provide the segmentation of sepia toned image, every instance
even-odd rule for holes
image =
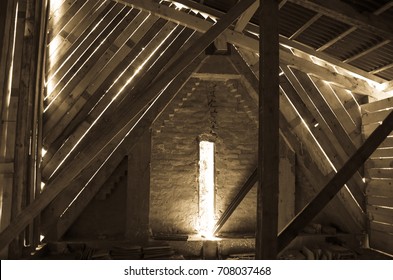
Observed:
[[[0,5],[0,119],[0,260],[247,260],[251,263],[255,260],[392,260],[393,253],[393,0],[117,0],[1,0]],[[129,266],[123,269],[126,276],[141,272]],[[272,267],[258,267],[256,272],[270,275]],[[237,273],[237,269],[223,268],[223,274]]]

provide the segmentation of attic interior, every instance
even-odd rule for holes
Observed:
[[[1,259],[392,259],[393,250],[393,1],[313,0],[160,0],[5,0],[0,3],[1,74],[0,173],[1,190],[0,239]]]

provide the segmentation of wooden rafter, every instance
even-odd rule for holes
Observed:
[[[127,97],[116,112],[116,117],[104,120],[101,127],[93,129],[89,135],[83,140],[95,144],[87,147],[84,151],[76,156],[70,165],[66,166],[52,182],[48,184],[47,189],[14,220],[5,230],[0,233],[0,248],[7,246],[14,236],[23,230],[32,218],[36,217],[61,191],[65,189],[68,185],[79,173],[82,170],[95,160],[100,151],[107,148],[112,145],[111,140],[120,134],[123,128],[140,113],[147,109],[150,103],[156,99],[161,90],[169,84],[193,61],[198,57],[200,53],[231,24],[250,6],[254,3],[254,0],[243,0],[238,3],[223,17],[213,26],[193,45],[176,61],[166,74],[149,86],[143,94],[139,92],[139,96],[130,109]],[[108,132],[103,134],[103,130]]]
[[[298,57],[292,55],[288,55],[280,49],[280,61],[289,65],[296,65],[304,71],[308,73],[312,73],[324,79],[351,90],[359,94],[376,96],[379,99],[381,93],[377,90],[369,85],[366,81],[352,77],[348,77],[312,63]],[[212,23],[188,14],[177,11],[175,9],[162,5],[150,0],[140,1],[118,0],[123,3],[132,2],[135,7],[146,11],[150,11],[153,14],[186,26],[199,32],[205,32],[212,24]],[[239,32],[227,29],[221,35],[229,42],[235,45],[255,53],[259,52],[257,40]],[[292,46],[292,41],[280,36],[280,42],[286,45]],[[361,75],[366,73],[357,71],[355,67],[351,66],[348,70]],[[204,6],[195,4],[194,6],[199,8],[199,10],[204,11]],[[222,16],[223,13],[216,12],[213,16]],[[308,48],[304,47],[301,51],[307,52]],[[341,65],[344,69],[348,68],[342,62]],[[318,56],[318,52],[313,52],[313,55]],[[327,57],[325,54],[324,58],[320,59],[326,59]],[[300,44],[296,44],[295,49]],[[378,81],[383,82],[380,78]]]
[[[237,207],[242,201],[249,192],[253,186],[257,183],[258,177],[257,169],[254,170],[254,171],[240,189],[229,205],[216,223],[214,229],[214,234],[217,234],[227,221],[236,209]]]
[[[353,32],[358,28],[355,27],[351,27],[342,33],[338,36],[334,38],[317,49],[318,52],[322,51],[328,48]],[[382,13],[393,6],[393,2],[391,2],[386,4],[372,13],[375,15],[378,15]]]
[[[280,232],[278,239],[278,247],[279,251],[283,250],[298,234],[331,200],[340,190],[344,185],[370,156],[386,138],[390,134],[393,129],[393,112],[391,112],[377,129],[368,137],[364,143],[336,174],[307,206],[293,219],[291,223]]]
[[[349,5],[341,1],[337,0],[326,1],[320,0],[310,1],[312,0],[288,0],[291,2],[297,4],[306,8],[322,14],[326,16],[331,17],[337,20],[380,36],[386,39],[393,40],[393,23],[375,15],[374,14],[360,13],[353,8]]]
[[[335,65],[354,73],[376,82],[381,83],[385,82],[386,80],[373,74],[351,65],[343,62],[321,51],[325,49],[332,45],[352,32],[357,28],[353,27],[348,30],[330,42],[320,48],[316,50],[315,49],[303,44],[296,41],[290,40],[287,37],[280,35],[280,43],[294,48],[304,52],[309,55],[314,56],[327,62]],[[221,17],[223,13],[207,6],[202,4],[197,3],[193,1],[187,0],[178,0],[177,2],[181,3],[187,6],[211,15],[215,17]],[[257,33],[259,27],[251,23],[250,23],[244,28],[247,30],[252,32]],[[376,15],[381,13],[388,9],[392,6],[392,3],[389,3],[374,12]],[[282,0],[279,5],[280,10],[284,4],[290,0]]]
[[[390,40],[385,40],[381,42],[359,53],[344,60],[343,62],[345,63],[349,63],[362,57],[378,49],[391,42]]]
[[[315,15],[310,19],[295,32],[288,38],[291,40],[292,40],[299,36],[302,33],[308,28],[322,16],[322,15],[317,13],[316,15]]]
[[[259,1],[255,1],[255,3],[247,10],[241,15],[236,23],[234,30],[238,32],[242,32],[245,28],[250,20],[253,16],[257,10],[259,6]]]
[[[67,189],[60,194],[48,207],[52,211],[45,215],[45,224],[47,231],[56,233],[56,239],[60,238],[88,204],[111,173],[111,171],[120,163],[122,159],[134,146],[157,117],[174,97],[187,80],[191,74],[200,64],[205,56],[201,56],[192,63],[171,83],[167,89],[147,112],[142,119],[138,122],[125,139],[115,151],[108,159],[103,158],[102,161],[97,161],[81,172],[81,174],[72,181]],[[65,212],[66,218],[58,220],[59,215],[64,212],[73,199],[75,195],[81,191],[86,183],[93,175],[94,179],[90,182],[88,187],[81,194],[69,210]],[[142,91],[146,86],[151,77],[155,76],[160,65],[157,67],[145,73],[146,80],[142,81],[138,84],[138,88]],[[104,162],[105,164],[95,176],[94,174]],[[190,40],[195,42],[198,37],[198,35]],[[169,52],[164,55],[170,56],[173,53]]]

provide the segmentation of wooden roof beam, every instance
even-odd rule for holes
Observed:
[[[392,41],[388,40],[385,40],[381,42],[355,55],[348,58],[343,61],[345,63],[349,63],[362,57],[380,48],[385,45],[390,43]]]
[[[291,223],[280,232],[278,239],[278,250],[281,251],[293,240],[304,227],[311,222],[314,217],[323,209],[340,190],[344,185],[364,163],[393,130],[393,112],[391,112],[377,129],[368,137],[364,143],[325,186],[309,204],[293,219]]]
[[[255,248],[256,254],[255,259],[277,259],[277,249],[279,189],[279,78],[279,63],[280,57],[279,46],[279,13],[278,2],[275,0],[261,0],[261,12],[259,15],[259,25],[261,26],[259,36],[259,52],[260,56],[259,61],[260,68],[259,75],[259,93],[258,152],[258,171],[257,214],[256,243]]]
[[[240,189],[234,198],[228,206],[215,225],[213,235],[217,234],[220,230],[222,228],[244,198],[258,181],[258,175],[257,170],[256,168],[247,180]]]
[[[241,15],[236,23],[234,30],[238,32],[242,32],[245,28],[257,10],[259,6],[259,1],[256,1],[252,6]]]
[[[302,33],[308,28],[322,16],[322,15],[318,13],[315,15],[310,19],[294,33],[288,38],[291,40],[292,40],[299,36]]]
[[[164,76],[157,80],[146,89],[133,104],[131,108],[126,98],[115,115],[108,119],[101,122],[101,127],[92,130],[89,137],[83,139],[83,141],[89,141],[93,139],[94,144],[89,146],[72,161],[70,165],[67,165],[55,179],[48,185],[46,189],[36,200],[23,210],[21,214],[6,228],[0,234],[0,250],[8,245],[16,235],[18,235],[29,223],[33,218],[37,217],[44,208],[62,191],[67,188],[70,182],[86,167],[93,162],[101,150],[111,145],[111,140],[117,136],[127,124],[142,112],[148,108],[149,104],[157,98],[161,90],[169,84],[208,47],[211,42],[216,38],[244,12],[249,7],[256,1],[254,0],[243,0],[238,3],[223,17],[203,35],[196,43],[186,50],[184,55],[177,60]],[[130,6],[130,2],[138,2],[142,4],[149,1],[138,1],[120,1]]]
[[[280,9],[289,1],[287,0],[281,0],[279,4],[279,9]]]
[[[337,42],[356,30],[358,28],[354,27],[352,27],[342,33],[338,36],[334,38],[317,49],[317,51],[322,51],[328,48]],[[378,15],[382,13],[387,10],[393,6],[393,1],[390,1],[392,2],[386,4],[372,13],[375,15]]]
[[[353,26],[357,28],[365,30],[382,37],[386,39],[393,40],[393,23],[379,17],[374,14],[360,13],[353,8],[349,5],[341,1],[335,0],[326,1],[320,0],[288,0],[293,3],[294,3],[321,14],[342,22]]]
[[[352,77],[350,78],[335,72],[330,71],[325,68],[311,63],[298,57],[290,58],[284,52],[280,50],[280,60],[289,65],[293,63],[299,67],[301,67],[303,63],[307,69],[315,71],[314,74],[324,79],[351,90],[358,94],[376,96],[376,98],[380,99],[380,92],[371,86],[364,80]],[[151,0],[138,1],[124,0],[116,0],[125,4],[135,6],[135,8],[141,9],[152,13],[153,14],[175,22],[200,32],[204,32],[212,26],[212,23],[196,17],[174,9],[167,6],[161,5]],[[245,34],[228,29],[226,29],[221,35],[230,43],[256,53],[259,53],[258,40],[245,35]],[[307,53],[309,48],[303,47],[286,38],[280,37],[280,43],[296,48],[300,46],[302,51]],[[357,71],[358,69],[352,66],[346,67],[343,63],[338,66],[363,76],[367,75],[366,71],[361,72]],[[199,10],[204,11],[204,6],[195,4],[194,6],[199,8]],[[217,12],[213,16],[221,15],[225,15],[222,13]],[[319,56],[316,51],[311,54],[317,57]],[[327,60],[328,56],[325,55],[320,59]],[[375,80],[371,77],[367,77],[367,78]],[[383,82],[381,78],[378,82]],[[334,63],[332,61],[327,62]]]

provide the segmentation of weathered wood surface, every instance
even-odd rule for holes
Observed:
[[[383,232],[374,230],[370,230],[370,237],[369,244],[370,242],[370,247],[390,254],[393,254],[393,234],[391,233]]]
[[[260,57],[259,90],[258,154],[258,178],[257,207],[256,250],[256,259],[277,259],[277,250],[279,189],[279,110],[279,24],[278,3],[274,0],[262,0],[260,4],[259,25],[264,27],[260,29],[259,37],[260,41],[259,51]]]
[[[300,229],[307,225],[324,207],[334,196],[367,159],[372,153],[393,129],[393,111],[364,143],[358,150],[344,165],[329,182],[319,194],[309,203],[279,235],[279,246],[280,250],[284,249],[297,235]]]
[[[319,191],[332,175],[333,169],[328,165],[316,142],[310,143],[305,139],[310,138],[309,132],[300,118],[295,111],[291,104],[280,90],[280,108],[281,112],[280,119],[280,128],[296,152],[298,161],[304,170],[306,170],[306,176],[315,188],[315,192]],[[337,208],[342,208],[345,204],[345,209],[348,215],[339,215],[335,218],[344,221],[341,223],[347,226],[348,231],[355,232],[361,232],[365,225],[365,215],[359,207],[351,194],[344,187],[328,206],[331,213],[335,213]],[[250,95],[256,102],[258,99],[257,93],[258,87],[258,80],[251,69],[251,66],[247,65],[237,51],[233,51],[231,59],[236,70],[244,76],[242,80]],[[310,130],[315,129],[319,131],[321,130],[309,124]],[[303,107],[297,107],[296,110],[301,110]],[[300,138],[304,144],[300,145]],[[309,164],[314,161],[317,164]],[[327,138],[324,135],[323,139]],[[331,148],[331,145],[326,146]]]

